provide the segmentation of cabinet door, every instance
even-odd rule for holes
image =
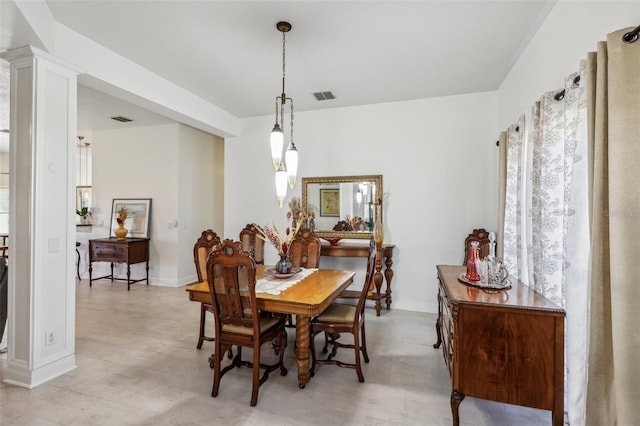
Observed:
[[[554,386],[555,357],[554,352],[554,317],[529,311],[464,306],[459,313],[458,322],[461,332],[458,337],[460,359],[457,360],[460,373],[459,389],[466,395],[470,396],[537,408],[552,409],[554,393],[550,391]]]

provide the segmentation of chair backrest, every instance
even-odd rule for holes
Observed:
[[[320,263],[321,240],[315,233],[307,229],[298,232],[292,241],[289,248],[289,257],[293,267],[318,268]]]
[[[484,259],[488,255],[490,250],[490,245],[489,234],[483,227],[478,229],[474,229],[473,232],[466,237],[465,241],[464,258],[463,265],[467,265],[466,264],[471,254],[471,243],[476,240],[479,244],[479,251],[480,259]]]
[[[199,283],[200,282],[207,281],[207,274],[206,270],[207,260],[211,253],[219,248],[221,244],[221,239],[215,232],[208,228],[207,230],[203,231],[201,235],[197,240],[194,246],[194,260]]]
[[[248,253],[255,260],[256,264],[264,264],[264,241],[258,235],[259,233],[255,224],[247,224],[245,228],[241,230],[239,237],[242,245],[242,249]]]
[[[229,326],[253,328],[253,336],[259,336],[259,329],[258,312],[255,293],[256,275],[256,264],[253,258],[242,249],[241,243],[226,239],[220,248],[212,254],[207,262],[208,283],[212,301],[217,330],[229,329]],[[243,333],[242,331],[232,329],[232,331]]]
[[[373,237],[370,239],[369,252],[367,260],[367,265],[366,274],[362,289],[358,300],[357,309],[356,321],[358,320],[358,316],[364,315],[364,309],[368,294],[373,283],[373,278],[375,270],[375,264],[377,253],[377,246],[375,241]]]

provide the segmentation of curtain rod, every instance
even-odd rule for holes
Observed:
[[[640,25],[630,32],[625,33],[622,38],[625,43],[633,43],[638,40],[640,32]]]

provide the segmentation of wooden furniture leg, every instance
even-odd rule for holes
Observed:
[[[393,263],[392,258],[388,255],[385,259],[385,272],[384,272],[386,283],[386,298],[385,298],[387,310],[390,310],[392,300],[391,293],[392,293],[391,286],[391,282],[394,274],[392,268],[391,268]]]
[[[383,255],[381,247],[378,247],[378,250],[376,254],[375,267],[375,272],[373,278],[376,290],[377,297],[375,303],[376,316],[380,316],[381,308],[381,288],[383,280],[383,275],[381,271],[382,267],[382,257]],[[389,287],[387,283],[387,290],[389,290]]]
[[[302,390],[310,380],[309,361],[310,321],[309,323],[310,318],[305,315],[296,315],[296,325],[295,354],[298,371],[299,386]]]
[[[454,389],[453,389],[451,393],[451,408],[453,420],[453,426],[459,426],[459,406],[462,400],[464,399],[465,395],[461,393]]]

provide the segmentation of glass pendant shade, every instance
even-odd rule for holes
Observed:
[[[284,139],[284,134],[281,128],[278,123],[276,123],[271,133],[270,140],[272,160],[274,166],[274,170],[278,170],[282,162],[282,154]]]
[[[356,200],[359,205],[362,202],[363,194],[361,191],[358,191],[356,194]]]
[[[279,205],[282,208],[284,204],[284,201],[286,197],[287,189],[287,172],[285,169],[283,164],[281,163],[278,169],[275,174],[275,178],[276,194]]]
[[[295,185],[297,177],[298,161],[298,152],[296,148],[294,143],[291,141],[289,145],[285,154],[285,158],[287,173],[287,179],[289,185],[292,189]]]

